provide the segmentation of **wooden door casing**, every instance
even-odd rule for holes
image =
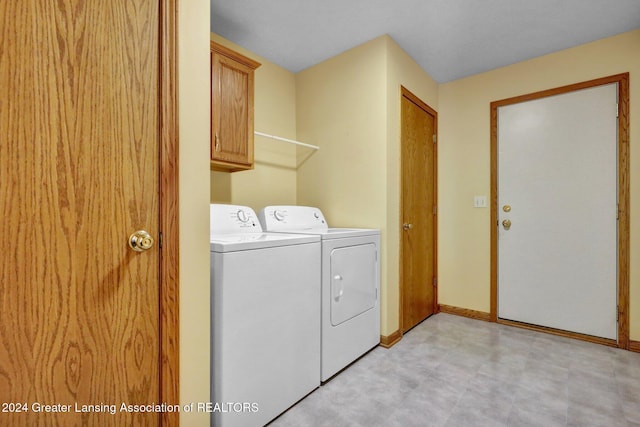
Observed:
[[[401,278],[401,328],[404,333],[435,312],[437,298],[435,285],[436,271],[436,254],[437,228],[436,223],[437,179],[437,163],[435,139],[437,122],[437,113],[408,90],[402,87],[401,106],[401,221],[401,256],[400,260]],[[403,224],[410,224],[408,229],[403,229]]]
[[[611,340],[616,340],[617,270],[616,248],[617,234],[617,84],[610,84],[500,107],[498,111],[498,186],[499,222],[512,221],[512,227],[498,226],[498,317],[503,319],[575,332]],[[502,205],[510,205],[508,213],[502,210]]]
[[[629,136],[629,72],[568,85],[496,101],[490,103],[491,171],[491,276],[490,299],[490,321],[511,324],[518,326],[603,344],[628,349],[630,345],[629,334],[629,289],[630,231]],[[498,237],[497,228],[499,211],[498,206],[498,107],[560,94],[612,83],[618,83],[618,123],[617,128],[618,136],[618,226],[617,247],[618,269],[617,279],[618,319],[617,341],[609,340],[582,334],[506,321],[498,318]]]
[[[145,253],[133,253],[126,245],[131,232],[145,228],[158,242],[160,223],[175,222],[175,214],[165,208],[175,202],[173,186],[177,175],[170,156],[175,156],[174,73],[173,40],[176,2],[159,1],[67,2],[4,2],[0,7],[2,57],[0,63],[0,180],[3,184],[0,191],[0,247],[3,253],[0,268],[0,402],[72,405],[69,413],[35,412],[2,414],[2,422],[11,425],[158,425],[160,414],[131,414],[119,412],[120,404],[146,404],[178,399],[175,385],[161,391],[161,375],[173,376],[177,365],[176,349],[160,349],[160,332],[174,334],[173,320],[161,319],[160,312],[176,314],[175,307],[165,301],[175,299],[177,266],[171,261],[161,260],[158,244]],[[118,405],[117,414],[75,411],[75,404]],[[160,181],[167,195],[160,212]],[[160,288],[159,266],[168,276]],[[176,337],[163,335],[163,342],[175,342]],[[162,178],[159,154],[162,140]],[[172,229],[169,238],[177,238],[177,230]],[[161,98],[168,104],[159,108]]]

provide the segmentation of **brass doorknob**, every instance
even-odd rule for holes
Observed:
[[[502,221],[502,226],[503,224],[504,229],[508,230],[511,226],[512,224],[510,220],[508,219],[506,219]]]
[[[403,227],[404,230],[410,230],[413,226],[412,224],[408,223],[404,223],[402,227]]]
[[[149,233],[144,230],[139,230],[130,235],[128,242],[129,246],[136,252],[142,252],[147,250],[151,248],[154,244],[154,240]]]

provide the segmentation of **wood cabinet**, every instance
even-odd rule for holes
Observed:
[[[211,126],[211,169],[215,170],[232,171],[244,170],[253,168],[253,153],[254,127],[253,123],[254,109],[254,70],[261,65],[255,61],[212,41],[210,45],[211,65],[211,111],[212,115]]]

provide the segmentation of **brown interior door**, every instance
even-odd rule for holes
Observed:
[[[159,225],[158,150],[159,13],[157,0],[33,1],[2,1],[0,8],[0,248],[0,402],[14,404],[0,415],[1,425],[157,425],[159,414],[121,412],[121,404],[146,404],[159,401],[159,245],[138,253],[128,247],[128,236],[136,230],[146,230],[157,241]],[[40,405],[57,405],[56,413]],[[109,413],[115,404],[116,415]]]
[[[406,332],[434,312],[436,300],[435,289],[436,243],[436,146],[435,142],[436,126],[436,113],[424,103],[402,87],[401,111],[402,200],[401,261],[402,332]]]

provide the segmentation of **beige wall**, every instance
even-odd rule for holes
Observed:
[[[433,107],[437,109],[437,84],[388,36],[382,36],[301,72],[296,76],[297,92],[297,123],[299,139],[320,146],[320,150],[309,158],[298,170],[298,204],[320,206],[331,225],[342,227],[369,227],[381,229],[381,335],[389,335],[399,329],[398,257],[399,191],[400,85],[404,85]]]
[[[211,203],[230,203],[250,206],[256,211],[267,205],[281,204],[296,205],[296,178],[297,152],[295,146],[259,136],[254,137],[254,152],[255,166],[253,170],[232,173],[210,172],[211,188]],[[296,90],[294,74],[213,33],[211,39],[261,63],[255,73],[254,126],[256,131],[296,140]]]
[[[640,85],[636,83],[640,76],[640,30],[616,36],[441,85],[439,93],[439,303],[488,312],[490,301],[490,242],[489,209],[474,209],[472,205],[473,195],[490,195],[490,158],[489,103],[492,101],[623,72],[630,72],[631,202],[631,339],[640,341],[640,247],[640,146],[636,136],[640,134],[640,108],[633,108],[640,104]]]
[[[209,205],[209,98],[208,91],[202,89],[209,86],[209,0],[191,0],[180,2],[178,23],[179,33],[178,83],[179,99],[179,174],[180,264],[180,396],[182,404],[193,402],[205,402],[210,400],[209,361]],[[179,417],[183,426],[209,426],[209,414],[189,414],[182,412]]]
[[[320,206],[332,226],[343,226],[382,227],[384,223],[386,175],[385,168],[386,99],[385,84],[385,38],[378,38],[298,73],[296,77],[297,91],[297,123],[299,140],[321,147],[298,170],[298,186],[297,197],[300,205]]]

